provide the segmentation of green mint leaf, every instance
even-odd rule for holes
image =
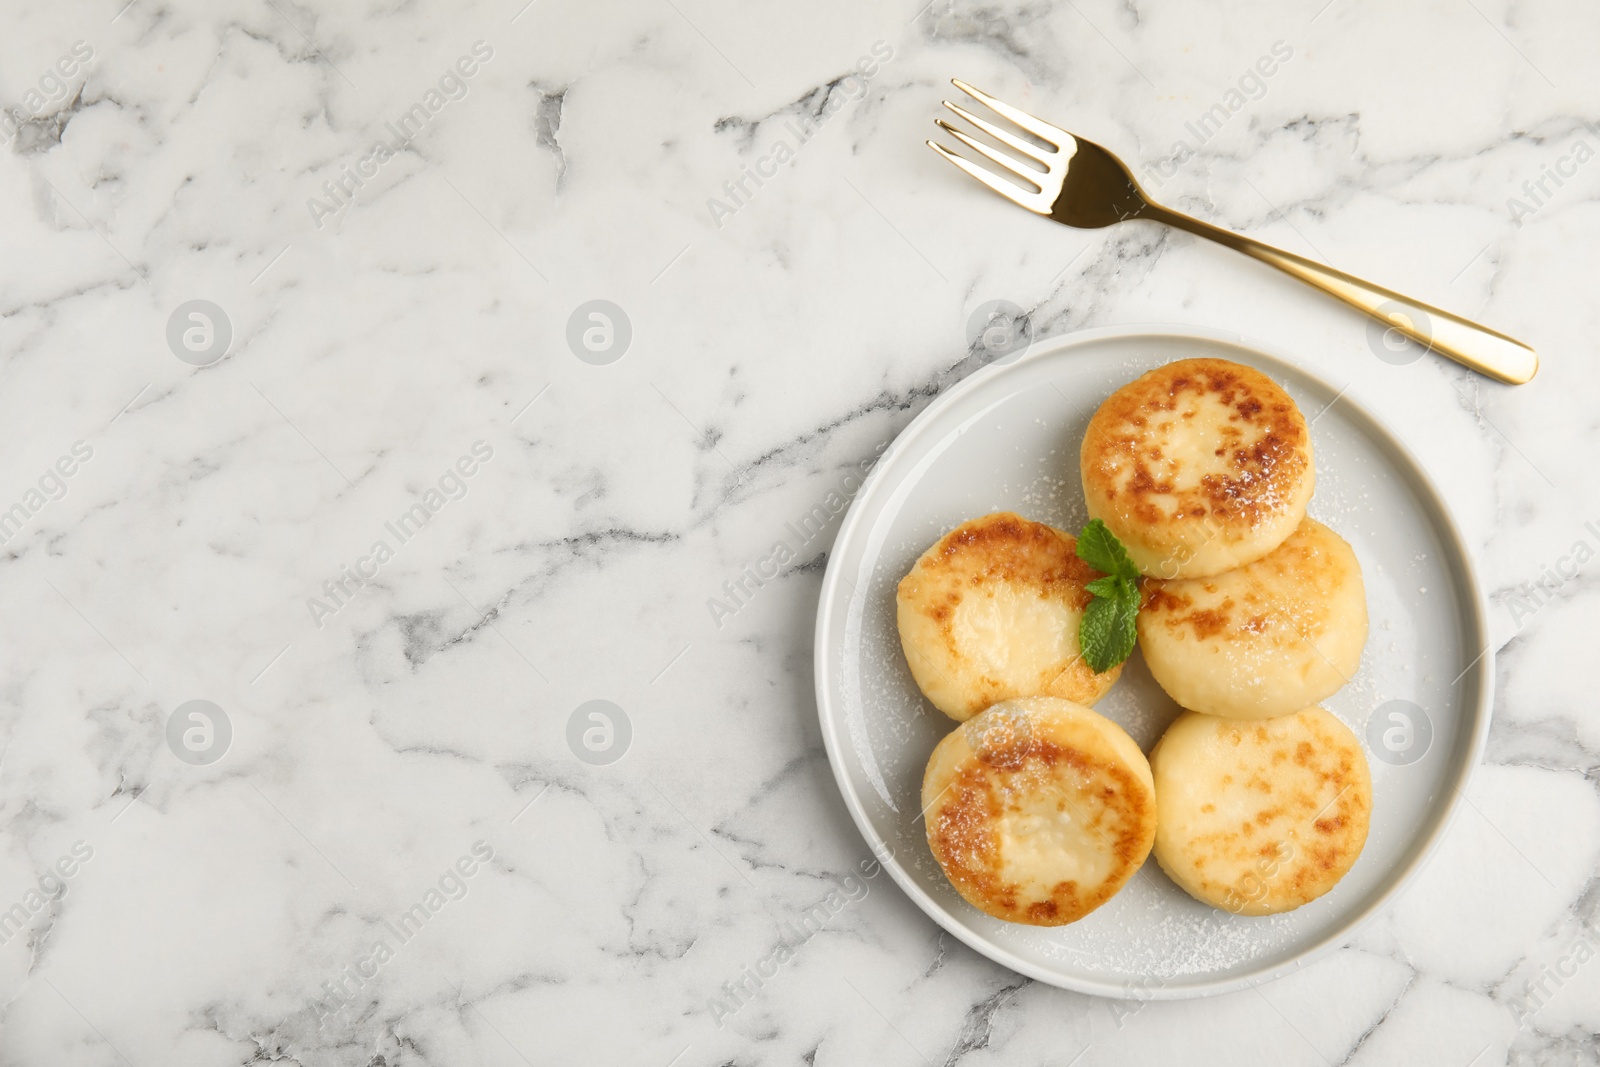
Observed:
[[[1077,537],[1076,552],[1078,557],[1096,569],[1110,576],[1132,580],[1139,578],[1139,572],[1129,559],[1122,544],[1101,520],[1093,519],[1085,526]]]
[[[1120,588],[1119,583],[1125,580],[1113,575],[1109,575],[1089,581],[1085,587],[1094,597],[1116,597]]]
[[[1131,653],[1137,640],[1136,620],[1140,599],[1138,588],[1132,579],[1121,577],[1108,577],[1095,583],[1113,582],[1111,595],[1098,594],[1087,606],[1080,622],[1079,641],[1085,660],[1096,673],[1103,673],[1125,661]]]

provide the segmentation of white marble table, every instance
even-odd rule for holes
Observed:
[[[309,4],[288,0],[75,0],[13,7],[0,40],[5,258],[0,274],[0,619],[0,1064],[667,1064],[1593,1063],[1600,1059],[1599,718],[1593,707],[1600,503],[1594,407],[1600,117],[1593,56],[1600,11],[1578,1],[1199,5],[728,2]],[[1267,987],[1200,1002],[1099,1001],[1019,979],[945,936],[886,879],[853,876],[868,853],[837,795],[814,718],[811,633],[820,575],[834,530],[798,526],[938,393],[985,362],[966,345],[967,316],[997,298],[1029,310],[1039,335],[1146,320],[1235,329],[1287,350],[1389,421],[1440,483],[1478,553],[1500,647],[1490,753],[1435,861],[1383,918],[1337,955]],[[1092,233],[1049,226],[985,194],[921,146],[952,74],[966,77],[1121,151],[1172,204],[1484,320],[1536,344],[1546,363],[1534,384],[1512,390],[1439,360],[1382,361],[1358,315],[1230,253],[1142,223]],[[784,939],[804,942],[750,996],[725,999]],[[784,923],[831,898],[825,930],[798,940]],[[609,333],[583,304],[620,307]]]

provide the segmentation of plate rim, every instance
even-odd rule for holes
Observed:
[[[1437,853],[1441,841],[1461,811],[1463,794],[1481,765],[1491,726],[1497,652],[1490,637],[1488,603],[1469,548],[1452,508],[1425,466],[1387,424],[1359,401],[1348,400],[1382,438],[1379,442],[1408,463],[1429,495],[1460,563],[1470,609],[1469,636],[1486,650],[1467,669],[1477,671],[1477,699],[1470,709],[1475,721],[1443,815],[1401,867],[1386,890],[1347,923],[1277,965],[1230,977],[1180,985],[1150,984],[1135,988],[1121,983],[1088,981],[1060,974],[1026,960],[968,928],[914,882],[874,830],[843,765],[843,752],[834,732],[843,721],[828,695],[827,650],[832,639],[828,607],[835,601],[842,578],[838,553],[831,547],[819,594],[813,637],[813,681],[819,726],[836,786],[860,834],[903,893],[940,927],[981,955],[1017,973],[1055,987],[1109,999],[1182,1000],[1225,994],[1270,983],[1346,946],[1394,903]],[[982,384],[1032,361],[1075,347],[1132,338],[1205,340],[1243,349],[1304,376],[1340,399],[1347,393],[1275,345],[1236,331],[1184,324],[1151,322],[1097,326],[1036,340],[1019,359],[987,365],[932,399],[896,436],[875,463],[849,505],[832,545],[844,544],[862,521],[862,502],[890,468],[892,461],[935,417]]]

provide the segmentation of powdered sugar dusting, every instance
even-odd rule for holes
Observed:
[[[1084,919],[1063,928],[1039,928],[998,922],[965,905],[949,886],[927,848],[920,812],[921,776],[932,748],[955,724],[922,699],[905,664],[895,625],[895,586],[917,557],[949,528],[982,514],[1006,509],[1076,534],[1087,520],[1076,463],[1088,416],[1111,391],[1155,364],[1205,351],[1154,351],[1129,339],[1120,346],[1022,362],[970,390],[964,410],[917,434],[857,505],[869,509],[873,537],[834,549],[851,557],[858,630],[836,654],[848,684],[831,693],[852,723],[850,761],[876,768],[888,804],[862,801],[873,831],[891,848],[906,877],[948,913],[939,917],[1071,984],[1114,983],[1135,992],[1167,996],[1202,983],[1289,966],[1307,948],[1336,937],[1385,887],[1388,872],[1411,855],[1447,789],[1445,760],[1398,769],[1374,761],[1374,820],[1367,847],[1349,876],[1328,895],[1290,914],[1267,917],[1240,917],[1198,903],[1167,879],[1153,858],[1116,898]],[[1319,383],[1269,364],[1261,368],[1285,385],[1312,422],[1318,484],[1309,512],[1350,542],[1362,564],[1368,590],[1371,636],[1358,674],[1325,705],[1362,737],[1369,712],[1382,701],[1400,696],[1435,709],[1435,746],[1449,752],[1459,725],[1459,692],[1448,685],[1478,650],[1466,654],[1455,622],[1467,601],[1433,515],[1415,502],[1427,493],[1412,470],[1365,429],[1364,416]],[[1180,709],[1155,685],[1136,650],[1117,685],[1095,706],[1148,751]],[[1203,349],[1216,344],[1193,339],[1184,343]]]

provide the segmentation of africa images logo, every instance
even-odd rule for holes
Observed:
[[[362,589],[376,580],[383,567],[396,557],[398,549],[417,536],[426,525],[451,502],[464,499],[470,491],[470,481],[494,456],[493,446],[479,439],[471,445],[470,454],[463,454],[438,477],[436,486],[431,486],[403,512],[383,525],[385,535],[376,539],[366,553],[350,564],[342,565],[338,574],[326,580],[322,586],[323,597],[311,596],[306,601],[311,620],[321,630],[327,618],[337,615]]]
[[[786,536],[775,541],[766,556],[744,567],[741,572],[723,583],[722,595],[707,598],[708,611],[717,628],[721,629],[726,618],[736,615],[751,602],[756,592],[781,574],[784,565],[796,559],[799,553],[823,535],[837,517],[843,513],[888,444],[887,440],[878,444],[870,455],[845,471],[837,489],[830,490],[822,500],[796,519],[783,524]]]
[[[470,80],[494,57],[494,50],[482,39],[471,45],[471,54],[462,56],[438,78],[436,86],[427,90],[419,101],[401,114],[397,121],[386,123],[386,130],[395,137],[392,144],[378,138],[354,164],[344,164],[336,178],[326,180],[322,186],[326,201],[313,196],[307,199],[307,208],[316,227],[321,229],[326,218],[337,215],[353,204],[357,191],[378,175],[379,168],[407,149],[419,133],[452,102],[464,100],[470,93]]]
[[[1200,149],[1217,135],[1233,116],[1245,110],[1248,104],[1263,99],[1269,91],[1268,81],[1295,57],[1294,49],[1282,39],[1272,43],[1269,55],[1263,55],[1226,90],[1220,99],[1193,120],[1183,124],[1188,136],[1176,139],[1168,156],[1146,163],[1141,169],[1146,181],[1157,186],[1174,176],[1180,168],[1194,158]]]
[[[779,167],[794,163],[800,149],[835,115],[843,109],[847,100],[860,100],[866,96],[869,82],[895,55],[894,47],[881,39],[873,44],[870,55],[860,57],[854,71],[813,92],[823,94],[815,107],[802,107],[798,120],[788,119],[782,124],[787,137],[780,136],[767,152],[748,165],[742,166],[738,176],[723,183],[722,190],[727,199],[715,196],[707,198],[706,208],[717,229],[750,202],[757,191],[779,175]],[[806,104],[814,97],[809,95],[800,102]]]
[[[335,977],[322,983],[323,998],[310,1002],[320,1028],[332,1016],[346,1012],[351,1006],[362,1002],[361,990],[413,940],[450,904],[465,899],[470,892],[471,880],[480,870],[488,868],[496,856],[492,844],[482,838],[472,843],[469,853],[462,855],[443,870],[434,883],[392,920],[382,919],[374,940],[343,967]]]

